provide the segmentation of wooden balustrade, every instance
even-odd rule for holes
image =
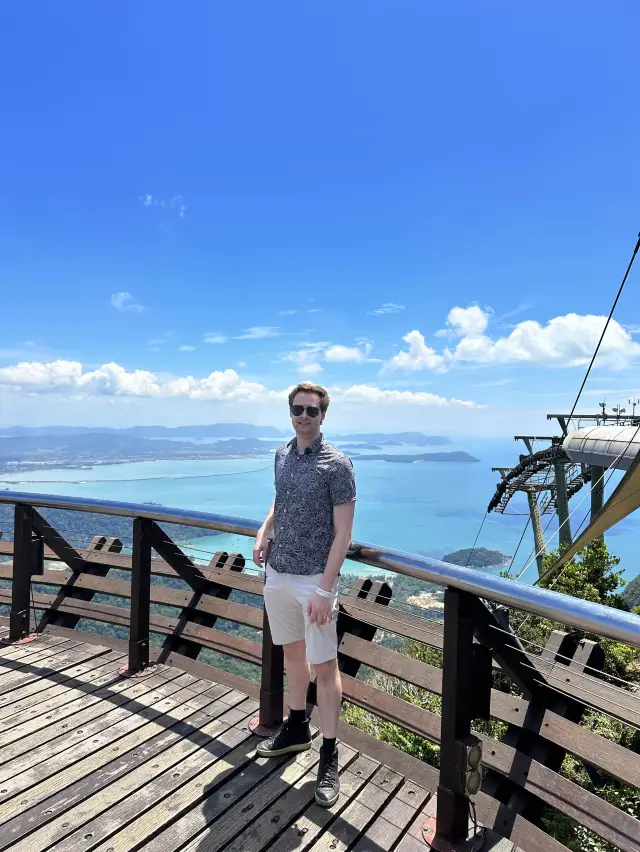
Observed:
[[[544,805],[568,815],[623,852],[639,852],[640,824],[629,814],[568,779],[560,771],[565,754],[574,755],[587,769],[640,789],[640,756],[580,724],[585,708],[593,708],[640,730],[640,694],[598,677],[603,655],[595,642],[575,643],[564,633],[554,632],[540,655],[524,649],[502,615],[468,593],[447,589],[443,622],[407,614],[394,607],[390,585],[359,579],[340,599],[339,656],[345,700],[441,747],[441,773],[341,722],[341,737],[377,750],[387,764],[404,773],[411,764],[413,777],[438,792],[433,810],[439,838],[458,844],[467,837],[469,798],[462,749],[477,737],[482,743],[485,776],[481,792],[474,797],[479,819],[529,852],[565,849],[538,827]],[[15,542],[0,541],[0,554],[14,559],[0,566],[0,580],[12,581],[12,588],[0,588],[0,604],[11,607],[9,620],[0,619],[0,627],[8,628],[11,641],[28,636],[31,605],[44,612],[37,628],[56,634],[79,633],[80,619],[128,628],[129,674],[138,674],[155,661],[166,661],[237,687],[260,699],[260,714],[254,730],[265,735],[281,722],[285,704],[282,651],[272,644],[265,609],[232,599],[235,591],[262,597],[263,579],[244,572],[244,558],[238,554],[216,553],[206,567],[191,561],[154,520],[134,520],[132,554],[122,554],[122,543],[96,536],[88,548],[76,551],[28,505],[16,508]],[[381,690],[360,675],[362,665],[442,698],[442,716]],[[206,648],[261,667],[261,686],[204,665],[198,655]],[[442,668],[419,661],[379,643],[379,630],[444,652]],[[475,719],[501,721],[508,727],[499,740],[473,730]],[[215,626],[220,618],[262,632],[253,640]],[[507,675],[520,696],[496,689],[496,669],[503,685]],[[65,563],[62,571],[45,568],[44,559]],[[31,583],[56,589],[53,594],[38,589],[31,600]],[[109,576],[111,568],[130,573],[130,580]],[[167,578],[182,580],[180,589],[161,584]],[[149,644],[153,633],[164,637],[161,647]],[[313,683],[308,698],[310,710],[316,702]],[[158,607],[173,607],[174,615],[157,612]],[[96,595],[108,595],[110,602],[97,602]],[[92,635],[82,630],[83,638],[91,642]],[[104,635],[96,635],[95,642],[105,643]]]

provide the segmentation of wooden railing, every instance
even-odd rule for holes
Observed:
[[[640,730],[640,694],[624,684],[616,685],[598,673],[603,664],[603,652],[594,641],[575,642],[567,633],[554,631],[543,649],[527,650],[510,628],[506,612],[464,589],[445,586],[443,619],[431,619],[398,610],[389,583],[359,579],[340,596],[339,658],[345,701],[440,747],[440,772],[342,722],[340,735],[437,793],[437,817],[432,828],[425,827],[425,840],[459,843],[468,838],[470,791],[483,773],[482,791],[472,796],[480,820],[528,852],[566,849],[540,829],[543,807],[558,810],[623,852],[639,852],[640,824],[637,819],[559,772],[567,753],[581,761],[586,770],[640,789],[640,757],[633,751],[599,735],[580,722],[589,707]],[[253,726],[256,733],[266,735],[282,722],[285,705],[282,649],[272,643],[262,599],[263,577],[247,572],[243,556],[218,552],[205,566],[191,560],[152,517],[133,518],[131,555],[123,553],[122,541],[96,536],[88,547],[76,550],[31,504],[16,503],[13,540],[0,541],[0,554],[13,559],[0,566],[0,578],[12,587],[0,588],[0,604],[9,607],[9,641],[28,640],[33,607],[41,612],[36,629],[63,634],[104,623],[128,630],[128,675],[138,676],[159,661],[232,685],[260,699],[260,713]],[[363,666],[403,685],[442,697],[441,714],[377,687],[374,677],[363,677]],[[205,665],[201,655],[208,649],[255,666],[261,684]],[[442,651],[442,666],[422,662],[380,642],[381,633]],[[640,646],[640,619],[624,613],[625,638],[635,635]],[[222,620],[254,629],[256,638],[241,637],[220,626]],[[255,595],[256,605],[234,601],[234,591]],[[488,734],[490,721],[503,723],[503,733]],[[82,637],[104,643],[105,636],[84,631]],[[591,614],[600,624],[607,614],[602,607]],[[313,684],[308,695],[309,709],[316,704]],[[480,746],[482,774],[474,765]],[[612,612],[614,634],[619,615]],[[586,609],[575,620],[591,617]],[[352,554],[364,562],[361,549]],[[121,640],[107,640],[121,648]]]

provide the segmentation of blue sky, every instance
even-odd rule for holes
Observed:
[[[637,36],[640,11],[636,2],[426,2],[422,0],[353,0],[345,2],[72,2],[1,5],[0,12],[0,106],[3,118],[0,140],[0,281],[2,324],[0,343],[0,424],[81,423],[85,424],[182,423],[237,419],[281,425],[286,421],[285,390],[304,377],[332,388],[334,424],[367,429],[403,427],[498,434],[545,429],[545,412],[570,407],[640,229],[640,185]],[[634,270],[585,398],[585,410],[604,397],[613,404],[640,390],[640,272]]]

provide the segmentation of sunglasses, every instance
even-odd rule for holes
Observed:
[[[297,405],[292,405],[290,409],[292,416],[298,417],[302,415],[306,410],[307,415],[312,418],[317,418],[320,412],[319,407],[310,405],[309,406]]]

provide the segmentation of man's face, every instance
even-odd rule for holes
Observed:
[[[293,427],[297,434],[308,436],[318,434],[325,417],[324,413],[320,409],[320,398],[317,394],[304,392],[299,392],[294,399],[291,408],[291,418]],[[314,417],[309,414],[309,408],[313,415],[313,409],[318,409],[318,414]],[[301,414],[294,414],[294,410],[299,410],[295,407],[302,407]]]

